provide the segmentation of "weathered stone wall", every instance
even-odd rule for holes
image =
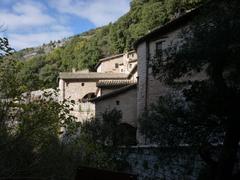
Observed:
[[[65,83],[63,79],[60,79],[59,82],[59,100],[60,102],[64,100],[65,94]]]
[[[134,52],[131,52],[124,54],[123,59],[123,64],[124,65],[120,66],[120,72],[126,73],[130,73],[133,68],[137,63],[137,53],[133,51]]]
[[[157,79],[153,76],[151,67],[149,67],[148,72],[148,79],[147,102],[147,107],[156,102],[160,96],[164,96],[165,95],[172,90],[171,89],[171,88],[164,83]],[[162,37],[161,37],[156,40],[152,41],[150,41],[149,46],[149,53],[150,53],[149,57],[149,61],[151,61],[152,58],[156,56],[156,45],[158,42],[162,42],[162,47],[163,51],[170,46],[174,45],[175,44],[179,41],[179,37],[178,37],[181,31],[181,29],[177,29],[177,30],[170,32]]]
[[[100,65],[98,66],[97,71],[98,72],[107,72],[124,73],[129,73],[137,63],[137,54],[133,51],[129,53],[126,53],[122,55],[115,57],[111,58],[107,60],[102,61]],[[118,64],[118,66],[116,69],[115,64]]]
[[[119,57],[105,61],[104,60],[98,68],[97,72],[107,72],[120,73],[120,69],[119,64],[122,64],[123,62],[123,56],[121,56]],[[118,68],[115,67],[115,64],[118,64]]]
[[[146,99],[146,86],[147,86],[146,82],[147,66],[147,43],[145,42],[141,44],[140,44],[137,50],[138,58],[138,80],[137,97],[137,117],[139,117],[144,111],[146,103],[145,101]]]
[[[87,94],[93,92],[91,93],[96,93],[97,88],[96,85],[96,81],[87,81],[81,80],[83,81],[79,81],[73,80],[75,81],[67,80],[69,81],[65,81],[65,85],[64,87],[65,91],[64,96],[65,99],[70,98],[72,100],[79,101],[77,100],[81,99]]]
[[[73,108],[73,111],[69,112],[72,113],[70,114],[76,117],[78,122],[80,122],[91,119],[91,118],[95,117],[95,104],[94,104],[90,102],[84,102],[86,103],[81,102],[83,103],[76,103]]]
[[[122,155],[126,156],[125,157],[125,161],[129,163],[128,171],[127,169],[126,172],[138,175],[138,180],[151,180],[155,179],[172,180],[196,180],[203,166],[203,163],[200,158],[197,152],[189,147],[159,147],[135,146],[137,147],[123,148],[121,149]]]
[[[101,114],[107,110],[110,110],[116,108],[116,109],[121,111],[122,113],[122,123],[127,123],[135,127],[136,127],[136,102],[137,94],[136,89],[132,89],[128,91],[110,98],[102,100],[98,102],[96,102],[96,117],[101,117]],[[117,105],[117,101],[119,101],[119,105]]]

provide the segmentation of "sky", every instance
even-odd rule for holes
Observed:
[[[130,0],[0,0],[0,35],[8,38],[11,46],[17,50],[25,48],[38,46],[51,41],[58,40],[87,31],[87,30],[106,25],[117,20],[121,16],[129,11],[130,7]]]

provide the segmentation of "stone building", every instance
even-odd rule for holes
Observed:
[[[138,58],[138,71],[137,106],[137,117],[141,117],[142,113],[149,108],[150,105],[156,103],[160,96],[163,96],[172,91],[172,88],[153,76],[152,71],[151,65],[151,61],[158,53],[162,53],[162,58],[164,58],[164,50],[175,45],[179,46],[181,44],[182,36],[188,35],[183,33],[189,26],[195,16],[199,11],[199,9],[195,9],[188,12],[176,18],[162,26],[159,27],[153,30],[149,33],[139,39],[135,42],[134,46],[136,50]],[[199,72],[201,73],[196,73],[189,77],[179,79],[179,81],[184,81],[199,80],[207,78],[205,72]],[[145,143],[139,132],[138,135],[138,139],[140,144]]]
[[[109,98],[105,98],[106,96],[110,97],[109,94],[118,94],[120,89],[129,86],[134,85],[135,95],[134,101],[131,101],[131,103],[135,103],[131,106],[133,112],[136,112],[136,92],[137,70],[137,57],[135,51],[130,52],[121,54],[105,58],[99,60],[99,62],[96,66],[96,72],[81,71],[79,72],[64,72],[59,74],[59,85],[60,93],[59,100],[62,101],[65,99],[74,100],[76,104],[73,108],[72,114],[76,116],[80,122],[84,120],[95,116],[95,114],[99,115],[109,108],[107,107],[115,107],[115,100],[112,100],[110,104],[109,103]],[[124,96],[132,96],[132,93],[126,91],[121,91],[121,94],[125,93]],[[102,106],[105,100],[108,102],[109,106],[107,105]],[[134,124],[132,117],[129,124]],[[123,112],[123,117],[126,117],[124,110]],[[92,99],[98,99],[95,101],[89,101]],[[116,96],[112,96],[113,99]]]

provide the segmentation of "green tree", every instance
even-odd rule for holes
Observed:
[[[135,142],[136,129],[134,134],[131,133],[132,137],[127,137],[124,142],[125,135],[124,137],[121,133],[129,130],[126,128],[121,128],[120,121],[122,117],[121,112],[115,109],[107,111],[103,113],[101,119],[93,119],[90,121],[86,121],[82,123],[81,130],[81,135],[78,140],[80,144],[82,144],[83,159],[84,165],[100,168],[114,170],[121,170],[126,169],[128,164],[125,159],[125,154],[120,154],[119,145],[133,145],[133,138]]]
[[[21,83],[18,79],[18,63],[8,56],[6,48],[1,48],[4,53],[5,57],[0,59],[0,144],[0,156],[1,160],[0,165],[0,177],[10,178],[21,177],[34,177],[45,178],[60,179],[58,178],[72,179],[74,175],[74,170],[77,165],[77,156],[73,153],[76,151],[70,140],[75,133],[78,127],[74,117],[69,114],[71,105],[68,101],[61,104],[55,101],[52,93],[43,93],[41,98],[33,100],[26,94],[22,94],[22,90]],[[60,139],[62,129],[63,128],[66,130]],[[64,143],[66,138],[68,143]]]

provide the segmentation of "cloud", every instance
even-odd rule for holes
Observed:
[[[48,25],[54,23],[55,23],[56,20],[50,16],[45,13],[45,9],[43,5],[42,4],[30,1],[26,1],[29,3],[18,3],[14,4],[11,10],[1,10],[0,15],[0,23],[5,25],[9,31],[20,30],[21,30],[34,27]]]
[[[118,17],[125,13],[129,11],[129,6],[130,0],[120,0],[122,1],[116,0],[92,0],[90,4],[89,2],[83,0],[77,1],[79,0],[60,0],[56,1],[54,0],[50,0],[50,2],[53,8],[56,8],[59,12],[63,13],[72,14],[78,16],[78,17],[87,19],[97,26],[100,26],[108,24],[108,23],[116,21]]]
[[[29,47],[33,47],[38,46],[44,43],[48,43],[48,42],[57,40],[62,39],[69,36],[73,35],[71,32],[67,31],[58,31],[54,32],[54,31],[52,32],[32,33],[30,34],[14,34],[14,33],[9,35],[10,45],[12,41],[13,43],[14,41],[14,48],[16,49],[20,49]]]
[[[38,46],[42,44],[47,42],[61,39],[73,35],[72,30],[61,21],[50,15],[48,7],[44,5],[41,1],[24,0],[20,2],[12,0],[12,6],[5,6],[0,7],[0,24],[4,25],[3,29],[6,30],[3,34],[8,37],[11,46],[17,50],[19,50],[24,48]]]
[[[23,48],[37,46],[52,40],[57,40],[74,35],[73,31],[79,31],[77,33],[81,32],[81,28],[85,28],[104,25],[114,21],[129,10],[129,4],[130,0],[58,0],[43,0],[39,1],[35,0],[1,0],[0,9],[0,25],[4,25],[3,29],[0,28],[0,34],[4,34],[8,39],[13,48],[19,50]],[[1,33],[1,30],[6,30],[5,32]],[[82,27],[78,27],[80,23]]]

